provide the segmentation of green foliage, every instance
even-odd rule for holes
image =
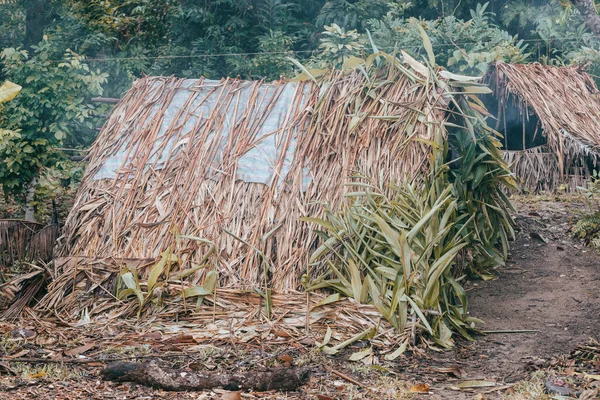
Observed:
[[[429,57],[421,44],[421,29],[427,33],[438,64],[461,74],[479,75],[495,60],[514,62],[540,62],[553,65],[588,64],[591,74],[600,75],[600,39],[590,32],[572,2],[564,0],[500,0],[486,3],[459,0],[182,0],[73,0],[0,1],[0,50],[4,48],[0,80],[12,79],[26,88],[27,97],[0,109],[0,153],[8,162],[0,168],[0,180],[7,192],[18,193],[40,171],[64,157],[56,147],[86,147],[94,138],[92,110],[85,101],[102,90],[107,97],[120,97],[130,86],[133,80],[145,74],[218,79],[227,76],[269,80],[294,75],[294,66],[286,58],[291,56],[316,67],[341,67],[350,60],[370,53],[372,40],[382,50],[404,49],[417,60]],[[50,38],[35,46],[43,34]]]
[[[378,19],[390,12],[410,7],[410,3],[402,1],[374,0],[360,0],[356,1],[340,0],[330,0],[325,2],[315,19],[315,23],[317,27],[322,27],[333,24],[344,27],[348,29],[357,29],[364,28],[364,22],[373,18]]]
[[[405,50],[415,57],[425,52],[422,46],[414,44],[421,42],[420,26],[424,29],[429,37],[436,54],[437,63],[453,71],[462,73],[479,74],[486,71],[489,63],[498,60],[503,60],[509,62],[526,62],[529,57],[527,46],[491,22],[491,15],[487,11],[488,2],[483,5],[477,4],[476,10],[471,10],[471,19],[466,21],[450,16],[432,21],[418,20],[414,18],[399,18],[393,15],[388,15],[380,20],[370,20],[368,26],[375,42],[382,47],[387,49],[396,47]]]
[[[593,213],[581,216],[571,230],[574,236],[585,241],[585,243],[589,245],[596,250],[600,250],[600,210]]]
[[[5,192],[22,192],[31,179],[36,176],[42,168],[53,164],[56,160],[55,148],[64,145],[72,147],[89,145],[94,136],[92,118],[95,114],[95,108],[87,103],[89,98],[102,93],[102,84],[106,82],[106,74],[92,70],[83,62],[84,58],[69,50],[65,53],[61,62],[54,61],[57,56],[51,42],[46,39],[34,48],[35,53],[30,56],[27,51],[10,48],[4,49],[0,55],[4,68],[4,73],[12,80],[25,87],[16,99],[0,106],[0,125],[4,130],[0,138],[0,156],[4,161],[0,167],[0,181]]]
[[[423,29],[420,35],[431,66],[427,67],[404,54],[403,59],[412,69],[420,71],[420,83],[435,90],[459,91],[463,95],[450,98],[450,107],[456,111],[447,123],[447,137],[443,136],[442,129],[430,128],[431,141],[423,141],[431,146],[431,173],[424,179],[418,177],[386,187],[375,187],[371,184],[358,183],[365,191],[352,194],[351,203],[337,212],[326,211],[326,219],[304,218],[306,222],[314,223],[325,230],[322,243],[311,257],[311,271],[323,271],[322,275],[307,284],[307,290],[330,288],[359,302],[372,304],[401,332],[418,321],[418,327],[425,332],[441,347],[452,347],[452,330],[468,338],[473,320],[467,316],[465,292],[458,282],[463,271],[456,263],[457,259],[465,261],[469,270],[484,279],[492,278],[484,268],[505,263],[510,239],[514,236],[513,224],[508,211],[511,206],[501,189],[514,186],[512,175],[500,152],[501,143],[492,136],[493,132],[485,123],[484,116],[475,109],[486,110],[474,93],[489,93],[489,88],[475,82],[476,78],[450,73],[437,67],[430,40]],[[383,65],[404,68],[392,55],[379,52]],[[451,146],[459,158],[446,164]],[[409,70],[405,71],[409,78],[416,76]],[[409,316],[413,322],[408,326]]]
[[[347,31],[334,23],[330,26],[325,26],[325,30],[319,46],[315,60],[321,68],[341,68],[349,58],[359,56],[364,49],[364,45],[360,40],[360,36],[356,30]]]
[[[571,229],[572,234],[576,237],[582,240],[596,250],[600,252],[600,172],[594,171],[591,178],[587,183],[586,187],[582,187],[578,188],[584,199],[588,207],[588,212],[580,216],[575,224]]]
[[[470,129],[451,130],[450,142],[461,156],[456,162],[460,165],[451,170],[449,180],[453,186],[453,194],[457,198],[459,214],[472,217],[458,224],[464,234],[469,236],[469,242],[473,257],[471,270],[483,279],[493,278],[486,272],[485,268],[504,264],[509,248],[509,240],[514,238],[513,223],[509,213],[512,206],[501,189],[515,187],[514,179],[499,150],[501,145],[490,133],[476,135],[472,132],[487,132],[487,125],[482,121],[476,121]]]
[[[489,277],[483,267],[503,263],[508,249],[508,237],[513,234],[512,222],[507,212],[508,201],[501,192],[501,187],[510,184],[512,178],[498,153],[497,143],[486,134],[473,138],[457,130],[452,140],[455,144],[463,146],[464,155],[460,169],[452,169],[442,162],[447,151],[441,138],[437,138],[433,150],[434,172],[423,182],[404,182],[384,189],[365,184],[365,191],[353,194],[351,205],[336,213],[328,211],[325,219],[305,218],[307,222],[315,223],[325,230],[324,243],[311,256],[311,268],[326,272],[307,285],[307,290],[330,288],[359,302],[374,304],[386,319],[401,331],[408,327],[410,318],[441,347],[453,346],[452,330],[470,339],[471,323],[477,321],[468,316],[466,295],[457,276],[461,271],[455,263],[470,253],[475,255],[469,266],[473,272],[485,279]]]
[[[450,325],[468,337],[470,321],[466,313],[467,299],[464,291],[451,274],[455,257],[467,243],[455,229],[457,218],[457,201],[451,194],[451,186],[444,187],[436,182],[444,179],[444,174],[433,174],[425,183],[404,183],[390,188],[391,195],[386,195],[385,191],[372,187],[354,197],[352,205],[337,213],[328,212],[326,220],[317,221],[326,232],[327,237],[322,246],[315,251],[311,258],[313,268],[325,269],[325,273],[311,282],[307,289],[331,288],[359,302],[373,304],[399,331],[405,331],[411,318],[419,321],[419,328],[429,333],[441,347],[452,347]]]
[[[178,236],[178,239],[189,239],[201,242],[210,246],[204,260],[197,266],[183,270],[179,268],[181,260],[176,254],[168,250],[161,253],[161,258],[156,264],[149,268],[145,281],[135,267],[124,265],[117,280],[116,295],[121,301],[130,298],[135,298],[138,308],[137,316],[140,316],[145,307],[151,304],[155,309],[159,310],[163,307],[164,301],[178,297],[185,303],[190,300],[196,299],[196,310],[201,306],[206,296],[214,295],[218,282],[218,273],[216,269],[206,272],[202,286],[194,286],[184,285],[185,279],[208,267],[204,263],[210,256],[217,253],[215,244],[203,238],[188,236]]]
[[[75,199],[76,192],[81,181],[85,167],[85,163],[62,159],[58,159],[51,167],[46,167],[40,171],[35,192],[35,199],[31,204],[35,210],[35,220],[41,223],[49,223],[54,211],[56,211],[59,221],[64,222],[72,206]],[[53,210],[52,200],[55,200],[56,210]]]

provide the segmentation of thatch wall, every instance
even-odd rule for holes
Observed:
[[[348,192],[361,190],[360,186],[346,184],[366,178],[376,182],[396,181],[428,169],[429,145],[413,139],[432,139],[434,130],[444,128],[447,99],[443,100],[439,90],[418,83],[396,68],[380,71],[383,76],[369,78],[358,70],[349,74],[336,72],[324,78],[319,86],[310,82],[250,82],[231,79],[216,81],[151,77],[138,80],[112,112],[91,151],[88,165],[73,208],[65,224],[57,254],[80,266],[56,271],[56,275],[72,276],[101,260],[107,274],[94,285],[108,284],[110,271],[118,272],[124,261],[134,259],[145,265],[159,258],[161,253],[169,249],[181,258],[181,269],[218,264],[221,287],[250,288],[259,285],[267,279],[272,290],[293,290],[298,288],[317,235],[300,216],[319,216],[324,202],[335,208]],[[190,279],[189,285],[202,283],[205,268],[199,268]],[[49,295],[45,306],[56,305],[58,300]],[[56,276],[55,287],[62,285],[60,276]]]
[[[498,127],[506,126],[506,111],[511,99],[519,106],[523,125],[528,117],[528,110],[532,110],[539,120],[540,133],[546,138],[547,144],[541,147],[522,151],[506,151],[505,158],[509,163],[516,162],[512,169],[522,182],[522,187],[535,191],[545,190],[554,191],[562,185],[573,188],[587,179],[600,158],[600,93],[592,78],[579,67],[554,67],[537,64],[509,64],[498,62],[490,70],[485,78],[498,100]],[[524,132],[523,135],[534,135],[535,132]]]
[[[13,219],[2,219],[0,222],[0,270],[8,270],[14,265],[20,262],[37,261],[49,261],[52,257],[54,244],[58,236],[59,229],[57,225],[53,224],[46,226],[35,222]]]

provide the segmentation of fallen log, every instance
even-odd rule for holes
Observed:
[[[309,377],[309,370],[283,367],[274,368],[263,371],[253,371],[233,373],[225,373],[198,371],[184,371],[177,369],[160,367],[156,362],[138,363],[116,362],[110,364],[100,372],[105,380],[124,382],[132,382],[159,389],[171,391],[196,391],[212,389],[220,387],[227,390],[252,390],[261,392],[271,390],[284,391],[294,391],[304,383]]]

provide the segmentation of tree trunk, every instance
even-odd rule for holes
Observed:
[[[593,4],[593,0],[572,0],[573,3],[582,16],[586,25],[596,36],[600,37],[600,16],[596,12]]]
[[[26,29],[24,41],[24,48],[31,51],[31,46],[36,45],[42,41],[48,15],[47,5],[50,0],[28,0],[26,3],[26,10],[25,25]]]
[[[26,198],[25,211],[25,220],[32,222],[37,222],[34,215],[35,211],[32,204],[34,200],[35,196],[35,192],[37,184],[37,177],[34,176],[30,182],[28,186]]]

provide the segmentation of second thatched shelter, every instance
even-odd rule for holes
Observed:
[[[491,67],[484,80],[493,89],[493,95],[482,97],[488,109],[497,119],[489,124],[502,134],[505,159],[511,165],[515,174],[521,182],[521,188],[532,192],[555,191],[562,187],[572,189],[583,184],[597,166],[600,155],[600,93],[592,78],[580,67],[555,67],[538,64],[510,64],[499,62]]]

